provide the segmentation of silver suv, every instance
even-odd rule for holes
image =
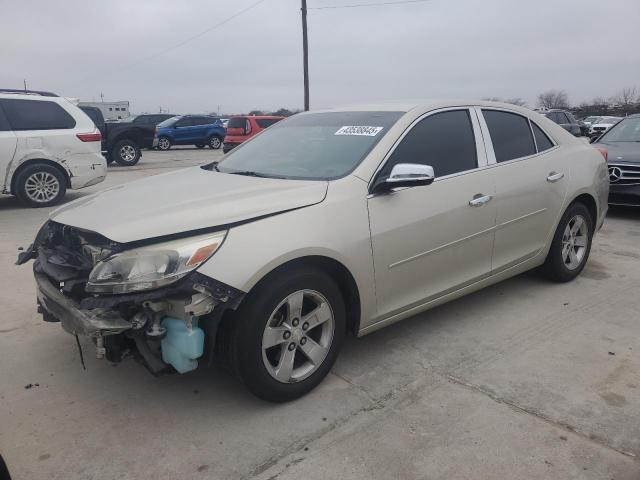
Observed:
[[[608,179],[605,160],[600,153],[536,112],[510,105],[487,102],[446,102],[421,105],[370,106],[299,114],[273,126],[228,154],[222,162],[144,179],[76,201],[52,214],[18,262],[36,258],[35,271],[40,307],[47,321],[60,321],[67,332],[94,338],[98,356],[117,362],[128,352],[136,352],[153,372],[168,370],[184,373],[219,359],[231,367],[254,394],[273,402],[297,398],[315,387],[330,370],[346,335],[360,336],[540,265],[552,280],[566,282],[578,276],[587,261],[594,233],[601,227],[607,209]]]

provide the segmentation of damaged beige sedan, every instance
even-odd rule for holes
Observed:
[[[346,335],[362,335],[535,267],[542,267],[551,279],[565,282],[577,277],[586,263],[594,234],[601,227],[607,209],[608,177],[604,155],[540,115],[524,108],[489,102],[442,102],[422,105],[386,105],[303,113],[278,123],[226,156],[223,161],[139,180],[79,199],[55,211],[39,232],[32,246],[20,255],[19,264],[33,259],[39,307],[46,322],[60,322],[67,333],[92,337],[98,356],[117,362],[135,355],[154,373],[185,372],[219,363],[229,366],[256,396],[272,401],[288,401],[309,392],[328,374]]]

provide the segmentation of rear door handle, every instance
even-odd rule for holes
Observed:
[[[473,197],[473,199],[469,201],[469,205],[473,207],[479,207],[486,204],[487,203],[492,199],[492,195],[486,195],[478,194]]]
[[[556,182],[560,180],[564,177],[564,173],[561,173],[551,172],[547,178],[547,181],[551,183],[552,183]]]

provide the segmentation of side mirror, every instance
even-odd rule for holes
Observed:
[[[435,178],[434,168],[428,165],[416,164],[398,164],[393,167],[388,178],[382,180],[374,186],[373,193],[383,193],[399,187],[411,187],[431,184]]]

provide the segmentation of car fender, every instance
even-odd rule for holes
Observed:
[[[375,299],[375,283],[366,197],[367,193],[367,184],[356,177],[351,176],[330,183],[327,198],[321,203],[271,216],[231,228],[219,250],[196,271],[247,293],[269,273],[290,261],[310,257],[325,257],[340,263],[348,270],[355,282],[360,299],[361,325],[365,326],[367,321],[374,317],[377,310]]]

